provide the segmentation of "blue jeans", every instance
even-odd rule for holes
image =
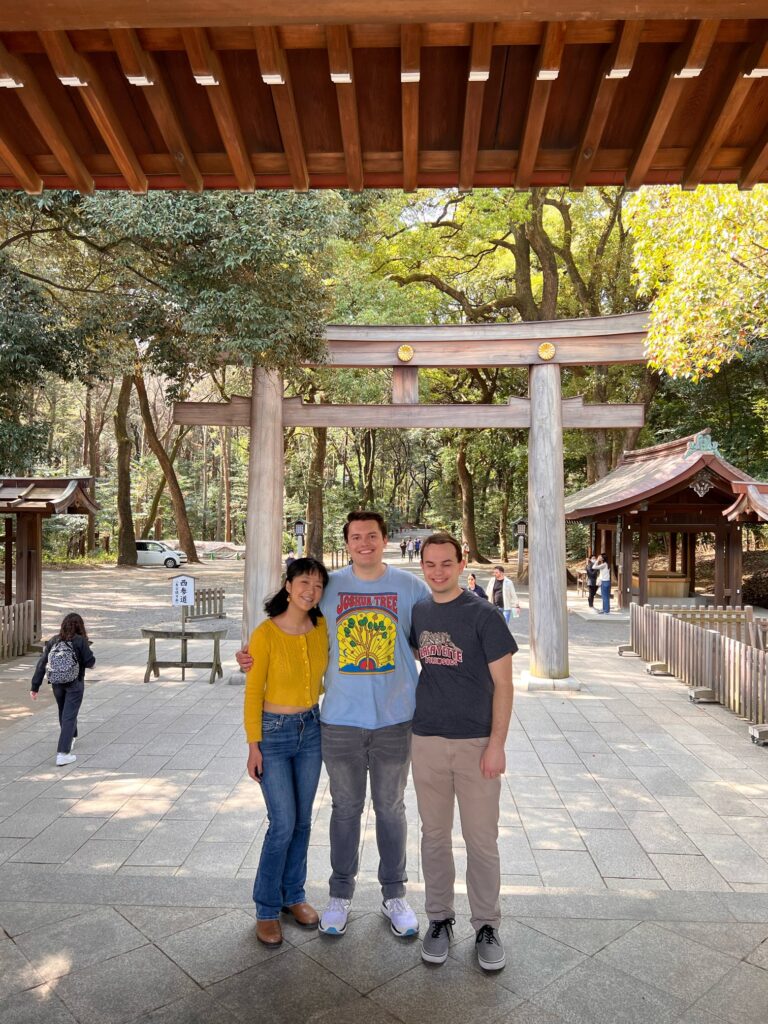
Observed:
[[[511,620],[512,610],[510,609],[502,609],[502,613],[505,621],[509,626]]]
[[[610,602],[611,582],[607,580],[600,583],[600,590],[602,601],[602,613],[609,613],[610,609]]]
[[[329,777],[332,805],[330,829],[330,855],[331,859],[330,896],[352,899],[359,862],[361,818],[365,803],[369,775],[374,810],[379,861],[378,877],[384,899],[405,895],[407,829],[404,804],[404,792],[410,764],[411,721],[373,730],[329,724],[322,724],[323,757]]]
[[[321,748],[319,710],[316,706],[304,712],[284,715],[263,712],[260,748],[263,756],[262,789],[267,809],[269,825],[262,847],[253,893],[258,919],[278,919],[282,907],[304,902],[312,808],[321,770]]]

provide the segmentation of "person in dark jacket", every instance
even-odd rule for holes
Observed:
[[[475,573],[470,573],[468,577],[468,584],[467,588],[468,592],[476,596],[487,600],[488,598],[486,590],[478,583]]]
[[[67,648],[71,653],[74,662],[72,670],[77,675],[69,682],[52,682],[52,689],[58,707],[60,732],[57,748],[56,766],[64,766],[75,761],[77,756],[71,752],[77,736],[77,719],[84,693],[84,683],[85,669],[94,667],[95,661],[82,617],[76,613],[70,613],[64,617],[59,632],[49,639],[36,666],[31,683],[30,698],[35,701],[45,676],[52,650],[60,644],[65,644],[63,657],[66,662]]]

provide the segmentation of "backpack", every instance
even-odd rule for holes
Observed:
[[[64,685],[74,682],[78,678],[80,671],[80,664],[74,647],[70,641],[59,640],[54,643],[49,652],[47,666],[48,681],[52,684]]]

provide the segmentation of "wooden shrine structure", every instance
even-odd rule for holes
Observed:
[[[0,516],[5,518],[4,532],[0,534],[0,542],[4,547],[4,605],[34,601],[34,640],[41,637],[42,570],[42,520],[55,514],[86,514],[98,512],[99,507],[88,493],[93,483],[93,477],[66,477],[62,478],[0,478]],[[15,570],[15,596],[13,584],[14,566]]]
[[[593,550],[609,552],[618,579],[620,607],[626,607],[635,600],[642,605],[655,598],[667,604],[696,595],[696,542],[703,533],[713,535],[715,560],[714,605],[741,606],[742,570],[742,522],[768,521],[768,483],[757,482],[726,461],[707,430],[666,444],[624,453],[615,469],[604,478],[565,499],[565,519],[590,525]],[[661,534],[668,538],[668,565],[666,571],[649,572],[649,538]]]
[[[570,186],[669,183],[737,182],[744,189],[768,178],[768,3],[764,0],[690,0],[684,4],[649,0],[473,0],[472,4],[446,0],[341,0],[77,0],[4,0],[0,7],[0,186],[38,193],[44,188],[125,189],[140,193],[149,189],[374,188]]]
[[[237,425],[251,428],[246,546],[246,571],[243,631],[245,640],[262,616],[263,597],[278,586],[281,558],[283,510],[283,426],[427,427],[513,427],[529,429],[529,532],[531,675],[544,679],[564,679],[569,677],[562,428],[622,428],[642,426],[644,415],[643,405],[584,405],[582,398],[561,398],[561,366],[643,362],[647,315],[642,313],[613,317],[512,324],[431,327],[331,326],[326,331],[327,364],[339,367],[392,368],[392,402],[388,405],[340,405],[303,403],[300,399],[284,398],[281,375],[255,367],[251,398],[239,397],[228,403],[176,403],[173,418],[179,424]],[[417,370],[432,367],[527,366],[529,374],[529,397],[511,398],[507,404],[420,405]]]

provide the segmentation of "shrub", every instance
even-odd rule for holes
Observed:
[[[763,569],[756,572],[744,582],[742,593],[742,598],[743,604],[768,608],[768,569]]]

